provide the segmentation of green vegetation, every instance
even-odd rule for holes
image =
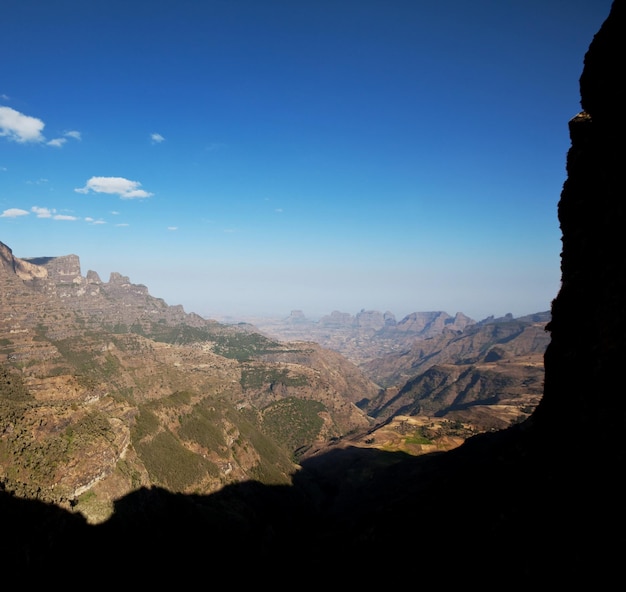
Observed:
[[[134,468],[125,460],[120,458],[117,463],[116,470],[118,471],[125,477],[130,481],[132,490],[138,488],[141,484],[141,475],[138,470]]]
[[[289,475],[293,472],[293,462],[291,456],[269,436],[263,433],[259,427],[259,416],[250,410],[239,412],[232,410],[233,416],[229,417],[238,427],[240,435],[237,441],[238,446],[244,449],[251,447],[257,452],[260,458],[259,463],[250,472],[250,477],[266,484],[281,484],[288,483],[290,479]]]
[[[121,370],[121,365],[118,359],[114,356],[110,354],[107,354],[104,362],[101,368],[102,373],[105,378],[109,379],[119,374]]]
[[[421,428],[412,434],[405,437],[404,440],[406,444],[428,445],[434,443],[433,440],[426,435]]]
[[[157,432],[159,428],[159,421],[156,415],[143,406],[135,420],[135,424],[132,430],[132,437],[133,441],[140,440]]]
[[[93,411],[82,417],[75,423],[68,426],[63,433],[63,437],[67,442],[67,452],[70,453],[75,449],[81,450],[89,441],[98,438],[104,438],[110,441],[113,439],[111,427],[105,414],[100,411]]]
[[[212,404],[210,405],[206,404],[195,406],[191,414],[183,416],[180,420],[180,425],[179,434],[181,438],[194,442],[209,450],[217,450],[221,447],[225,447],[226,443],[221,426],[222,426],[224,413]]]
[[[177,408],[183,406],[191,404],[192,399],[195,393],[188,391],[177,391],[166,397],[159,400],[159,405],[163,407]]]
[[[327,408],[318,401],[298,399],[294,397],[290,397],[285,399],[271,403],[262,411],[264,431],[290,451],[294,451],[313,442],[319,433],[323,425],[323,421],[319,414]]]
[[[99,499],[97,495],[92,491],[87,491],[78,498],[74,503],[74,511],[79,512],[90,519],[93,522],[100,522],[110,517],[114,510],[113,504],[111,501]]]
[[[156,321],[136,321],[130,326],[120,323],[105,326],[107,330],[114,334],[136,334],[160,342],[181,345],[187,345],[195,343],[211,343],[215,353],[227,358],[245,361],[260,355],[282,351],[284,346],[278,342],[257,333],[244,331],[217,323],[211,326],[195,327],[182,323],[171,325],[167,324],[163,318]]]
[[[209,475],[218,476],[219,472],[216,466],[205,458],[186,449],[170,431],[161,431],[151,439],[134,444],[140,457],[154,482],[175,491],[182,492]]]
[[[134,387],[120,387],[116,389],[108,392],[116,401],[124,401],[134,403]]]
[[[213,344],[215,353],[228,358],[240,360],[247,360],[254,356],[277,351],[282,347],[279,343],[256,333],[251,333],[224,326],[217,323],[213,326],[206,327],[193,327],[183,323],[168,325],[162,318],[155,322],[145,321],[137,321],[129,327],[122,323],[107,326],[108,330],[116,334],[130,333],[143,336],[159,342],[181,345],[185,345],[208,342]]]
[[[28,404],[19,407],[17,403],[0,400],[0,412],[3,422],[17,426],[22,422],[21,427],[12,431],[0,443],[0,461],[5,471],[6,481],[10,487],[29,488],[24,494],[37,497],[41,490],[48,489],[47,495],[56,498],[67,494],[62,487],[55,487],[54,492],[49,488],[54,484],[58,484],[59,477],[70,459],[79,457],[78,452],[82,454],[99,441],[113,441],[112,430],[105,413],[95,411],[82,415],[59,432],[53,430],[38,439],[33,438],[33,428],[39,423],[41,415],[37,414],[29,423],[24,423],[25,412],[29,409]]]
[[[444,432],[446,435],[459,436],[467,436],[468,430],[464,425],[458,418],[454,420],[443,420],[441,426],[443,434]]]
[[[260,429],[260,415],[255,410],[237,411],[229,402],[222,399],[204,399],[187,412],[178,415],[179,426],[176,436],[162,424],[158,416],[159,410],[174,409],[171,402],[178,400],[190,404],[193,393],[179,392],[165,399],[143,405],[132,432],[133,444],[151,477],[155,482],[177,491],[187,491],[207,476],[219,477],[219,471],[214,464],[199,454],[192,452],[185,447],[185,441],[202,447],[213,454],[228,459],[243,454],[249,459],[250,453],[259,458],[258,465],[250,471],[249,477],[266,484],[285,484],[294,468],[290,453]]]
[[[230,358],[242,361],[251,359],[252,357],[268,353],[272,353],[280,350],[281,346],[276,342],[256,333],[227,333],[215,336],[214,341],[215,344],[214,349],[215,353]]]
[[[96,374],[98,367],[94,358],[91,348],[85,346],[84,342],[79,339],[66,339],[53,342],[67,363],[71,364],[77,374],[85,376]]]
[[[261,388],[265,385],[272,385],[281,384],[285,386],[301,387],[309,384],[305,375],[291,376],[288,369],[263,365],[261,366],[254,366],[242,367],[240,383],[243,389],[256,389]]]
[[[0,365],[0,399],[4,399],[12,401],[26,401],[32,399],[32,397],[25,387],[21,376],[15,372],[11,372],[8,368]]]
[[[78,382],[83,388],[90,389],[95,388],[104,381],[110,383],[122,373],[123,369],[119,359],[110,352],[102,353],[103,334],[94,334],[84,333],[82,337],[74,337],[56,341],[52,341],[63,358],[62,362],[48,369],[48,376],[69,375],[75,376]]]
[[[424,426],[420,426],[416,428],[407,421],[402,421],[398,426],[398,431],[403,437],[403,441],[405,444],[426,445],[434,444],[432,428]]]

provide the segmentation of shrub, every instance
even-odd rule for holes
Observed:
[[[219,472],[215,465],[203,457],[188,450],[168,431],[162,431],[148,441],[141,442],[136,445],[136,449],[143,463],[154,482],[168,488],[173,491],[183,492],[194,484],[201,480],[207,475],[218,476]]]
[[[260,366],[250,366],[242,368],[240,383],[243,389],[257,389],[261,388],[265,385],[272,385],[281,384],[285,386],[301,387],[309,384],[306,376],[301,375],[291,376],[287,368],[278,368],[265,365]]]
[[[322,403],[317,401],[299,399],[291,397],[272,403],[263,409],[263,430],[292,452],[300,448],[311,444],[318,435],[323,425],[323,421],[319,414],[327,409]]]

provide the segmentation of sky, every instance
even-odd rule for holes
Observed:
[[[399,320],[410,313],[429,311],[461,312],[476,320],[512,313],[515,317],[548,310],[560,286],[561,233],[557,213],[569,145],[568,121],[581,110],[578,83],[589,44],[610,11],[611,0],[89,0],[2,0],[0,12],[0,239],[19,258],[79,255],[83,277],[92,269],[106,283],[113,271],[147,287],[151,295],[208,318],[286,317],[295,309],[312,319],[337,311],[355,314],[362,310],[390,311]]]

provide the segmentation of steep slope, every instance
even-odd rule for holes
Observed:
[[[361,438],[351,435],[350,442],[377,447],[382,440],[389,449],[389,439],[406,442],[414,437],[405,429],[409,423],[429,425],[429,435],[434,434],[433,425],[442,427],[443,436],[448,438],[452,421],[457,427],[454,440],[442,444],[440,437],[436,440],[447,448],[461,443],[468,435],[494,429],[500,429],[527,418],[541,399],[543,388],[543,357],[550,338],[545,328],[550,319],[550,311],[518,318],[508,315],[497,319],[490,317],[477,323],[459,313],[454,317],[442,312],[412,313],[397,324],[391,314],[363,311],[355,316],[336,312],[313,323],[294,313],[282,324],[273,323],[267,333],[276,336],[297,334],[302,338],[315,340],[357,361],[351,350],[359,343],[368,354],[368,360],[359,362],[359,367],[368,378],[384,388],[371,397],[371,390],[362,389],[363,397],[356,403],[373,418],[375,426],[361,432]],[[447,417],[447,424],[435,420],[439,417]],[[419,450],[428,450],[429,443]]]
[[[543,368],[538,359],[532,364],[513,363],[508,365],[493,363],[470,365],[436,365],[409,381],[391,398],[379,404],[374,399],[370,414],[377,419],[385,419],[398,415],[424,415],[434,417],[449,417],[472,424],[477,431],[506,427],[510,424],[527,418],[540,401],[542,395],[544,374]],[[476,425],[475,420],[480,418],[480,422]]]
[[[264,483],[288,483],[296,466],[297,451],[370,425],[367,416],[353,403],[365,393],[372,397],[379,389],[342,356],[312,344],[280,344],[246,328],[225,326],[167,305],[119,274],[111,274],[111,282],[103,283],[91,272],[82,278],[78,256],[24,260],[14,257],[9,247],[0,243],[0,309],[3,313],[0,335],[1,368],[6,380],[0,387],[0,482],[3,488],[25,498],[42,499],[82,512],[94,522],[110,516],[112,502],[140,486],[158,485],[172,491],[209,493],[229,484],[254,478]]]
[[[551,338],[545,329],[549,318],[542,316],[540,321],[530,321],[523,319],[507,319],[494,322],[473,324],[461,332],[447,332],[425,339],[413,339],[407,348],[402,351],[375,359],[359,366],[367,376],[374,377],[377,383],[384,387],[395,386],[399,387],[434,365],[451,364],[471,364],[513,360],[537,354],[542,357]]]

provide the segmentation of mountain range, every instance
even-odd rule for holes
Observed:
[[[5,580],[15,585],[270,586],[280,589],[298,585],[367,587],[397,585],[477,586],[487,588],[544,586],[610,588],[620,581],[626,528],[624,507],[625,399],[620,388],[624,355],[626,272],[623,239],[623,91],[626,2],[617,0],[589,47],[580,79],[581,113],[571,119],[567,172],[557,211],[562,232],[561,283],[547,323],[529,324],[488,323],[422,339],[379,365],[372,358],[354,363],[338,352],[309,341],[277,341],[248,326],[227,326],[169,306],[117,273],[104,283],[92,272],[82,279],[76,257],[19,260],[5,244],[0,251],[0,417],[0,515],[3,524],[0,552]],[[445,420],[448,414],[499,403],[480,394],[485,369],[500,392],[507,384],[502,367],[520,357],[521,347],[542,347],[541,330],[550,336],[544,354],[543,390],[538,404],[502,429],[490,429],[464,437],[461,443],[426,454],[386,447],[382,431],[395,423],[405,445],[420,446],[434,425],[418,423],[423,418]],[[367,378],[365,370],[378,373],[380,385]],[[484,330],[499,342],[485,340]]]
[[[456,447],[472,434],[509,425],[528,416],[540,401],[543,370],[541,359],[548,341],[544,328],[549,316],[539,314],[528,320],[500,319],[477,323],[459,313],[454,318],[443,312],[415,313],[396,323],[387,315],[360,312],[353,323],[348,315],[334,313],[320,321],[328,340],[298,319],[298,340],[284,340],[293,336],[293,313],[280,340],[248,324],[227,325],[208,320],[151,296],[147,288],[114,271],[106,283],[92,270],[82,275],[78,255],[21,259],[0,242],[1,310],[6,312],[0,331],[0,348],[6,380],[0,415],[6,426],[1,440],[0,479],[4,490],[23,497],[41,499],[81,513],[93,522],[108,518],[115,501],[139,486],[160,486],[180,493],[211,493],[231,483],[254,479],[264,483],[288,483],[300,460],[340,442],[374,448],[400,449],[415,454]],[[337,345],[340,334],[344,343],[369,342],[368,352],[380,356],[357,365]]]

